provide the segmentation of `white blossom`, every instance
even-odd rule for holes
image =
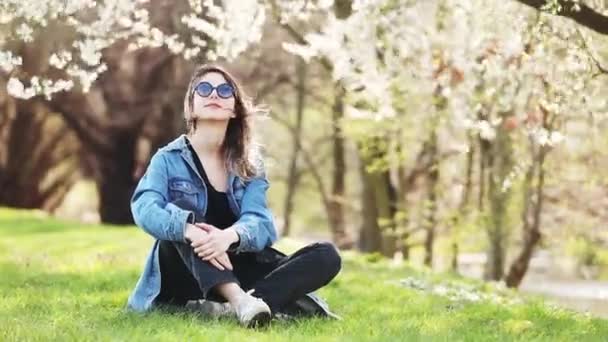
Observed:
[[[488,121],[484,120],[481,121],[480,120],[477,127],[479,131],[479,135],[485,140],[489,140],[490,141],[495,139],[496,135],[496,130]]]
[[[57,92],[70,90],[73,86],[73,81],[69,80],[61,80],[54,81],[47,79],[41,79],[35,76],[30,79],[30,86],[26,88],[24,84],[19,79],[12,77],[7,83],[7,91],[11,96],[22,99],[29,99],[39,94],[43,94],[45,98],[50,99],[52,94]]]
[[[63,69],[72,59],[72,54],[68,51],[63,50],[65,51],[60,51],[56,53],[53,53],[49,59],[49,64],[59,69]]]
[[[22,63],[22,58],[19,56],[14,56],[12,52],[10,51],[1,51],[0,49],[0,68],[3,70],[8,73],[12,71],[16,66],[20,66]]]
[[[26,43],[32,42],[33,41],[33,37],[32,35],[33,31],[30,27],[30,26],[25,23],[23,23],[17,28],[16,33],[19,39]]]
[[[177,28],[176,33],[168,34],[150,24],[150,16],[145,6],[148,0],[105,0],[101,1],[87,0],[33,0],[24,2],[20,0],[4,0],[0,8],[0,22],[10,28],[0,41],[3,45],[9,39],[15,39],[25,43],[32,43],[40,34],[49,34],[44,30],[51,22],[62,30],[73,30],[64,41],[59,40],[52,45],[48,60],[49,66],[66,71],[67,75],[80,84],[82,90],[86,92],[107,67],[103,61],[102,51],[120,40],[128,40],[128,51],[145,47],[166,47],[171,53],[181,55],[188,60],[206,52],[208,59],[223,57],[233,59],[241,53],[251,44],[260,41],[262,34],[262,26],[266,18],[264,3],[253,0],[240,1],[226,0],[220,7],[210,0],[200,1],[188,1],[192,11],[182,18],[183,29]],[[13,81],[11,94],[31,97],[34,93],[49,96],[54,92],[65,90],[74,86],[69,80],[53,81],[42,75],[34,75],[28,80],[22,79],[17,83]],[[0,68],[9,73],[21,64],[21,57],[14,51],[0,51]],[[212,49],[202,35],[215,41]],[[24,84],[31,84],[27,89]]]
[[[557,131],[549,131],[544,128],[538,128],[531,131],[530,134],[533,139],[538,145],[543,146],[548,146],[553,147],[562,142],[566,138],[563,134]]]
[[[10,78],[8,82],[6,87],[8,94],[14,97],[22,99],[27,99],[31,98],[36,95],[34,90],[30,88],[26,89],[22,82],[16,78]]]

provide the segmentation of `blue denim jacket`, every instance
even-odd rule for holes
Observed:
[[[186,223],[194,223],[195,213],[184,209],[184,205],[177,206],[175,202],[187,203],[189,208],[195,208],[200,213],[206,213],[206,185],[197,170],[191,153],[186,144],[185,135],[182,135],[160,149],[154,154],[146,171],[137,186],[131,199],[131,209],[135,223],[150,235],[156,239],[145,263],[144,270],[128,300],[127,307],[137,311],[146,311],[155,305],[154,301],[160,292],[161,281],[158,250],[159,240],[166,240],[186,242],[184,235]],[[266,193],[269,183],[263,170],[259,175],[246,182],[230,171],[228,179],[227,195],[230,207],[238,218],[237,222],[233,225],[240,239],[239,244],[229,250],[236,253],[262,250],[276,241],[277,237],[273,216],[267,205]]]

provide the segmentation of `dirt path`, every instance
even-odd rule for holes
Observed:
[[[608,318],[608,282],[592,281],[566,281],[546,279],[541,279],[535,276],[532,276],[525,279],[520,288],[522,292],[529,293],[540,294],[557,303],[576,310],[584,312],[589,312],[595,315]]]

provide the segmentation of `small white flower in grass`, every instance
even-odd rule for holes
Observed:
[[[415,289],[421,290],[425,290],[430,286],[427,282],[422,279],[411,277],[406,277],[408,278],[401,279],[400,282],[402,285]]]
[[[480,301],[482,298],[479,293],[478,293],[471,291],[465,291],[463,290],[459,293],[460,297],[461,298],[470,301],[475,302]],[[485,299],[489,299],[491,298],[487,298]]]
[[[449,291],[448,287],[447,287],[443,285],[438,285],[434,287],[433,292],[436,294],[443,296],[447,295]]]
[[[454,302],[473,302],[486,301],[508,305],[521,302],[520,298],[512,298],[506,295],[501,288],[498,287],[487,293],[476,287],[470,284],[450,281],[436,284],[434,284],[424,279],[412,277],[409,277],[399,280],[402,285],[413,289],[423,291],[440,296],[444,297]]]

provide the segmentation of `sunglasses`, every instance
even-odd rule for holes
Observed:
[[[221,98],[226,99],[232,97],[234,94],[234,89],[231,85],[227,83],[223,83],[215,87],[208,82],[200,82],[195,88],[196,93],[203,97],[207,97],[211,95],[215,88],[217,95]]]

